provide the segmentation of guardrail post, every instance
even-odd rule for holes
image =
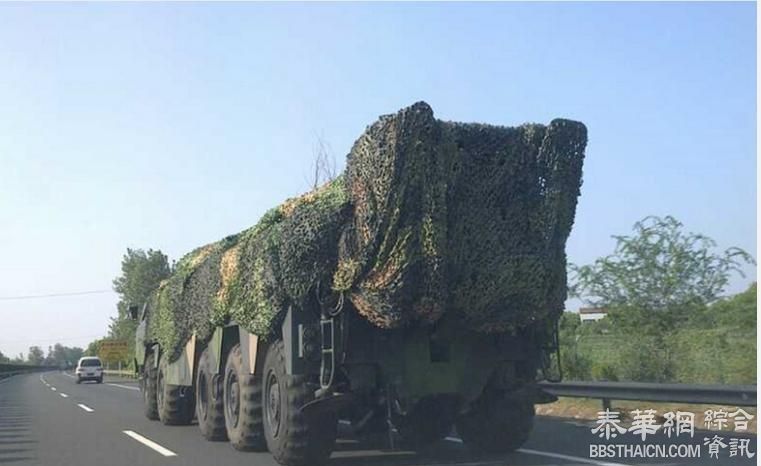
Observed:
[[[602,405],[603,411],[610,410],[611,408],[611,400],[608,398],[602,398]]]

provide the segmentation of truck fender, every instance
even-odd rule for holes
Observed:
[[[239,326],[239,341],[242,357],[243,355],[242,362],[243,370],[250,374],[257,374],[263,366],[263,357],[266,353],[266,348],[257,335],[248,332],[243,327]]]
[[[241,326],[237,325],[216,328],[208,344],[207,349],[213,363],[213,366],[217,374],[221,374],[224,368],[225,358],[230,349],[236,344],[240,344],[241,353],[244,357],[242,359],[243,369],[251,374],[257,374],[263,366],[263,362],[266,352],[267,344],[255,334],[250,333]]]
[[[166,369],[166,382],[173,385],[188,386],[193,386],[193,378],[195,361],[196,339],[196,334],[194,333],[186,343],[184,348],[180,356],[177,360],[168,363]]]

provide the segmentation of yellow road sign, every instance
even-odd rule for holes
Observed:
[[[109,361],[115,361],[126,360],[128,356],[128,345],[126,341],[120,340],[105,340],[100,342],[100,346],[99,355],[101,359]]]

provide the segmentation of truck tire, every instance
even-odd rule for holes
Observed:
[[[224,419],[227,436],[234,449],[244,451],[266,451],[262,422],[261,383],[259,377],[249,374],[243,370],[240,345],[236,345],[230,351],[227,359],[223,384],[223,395]]]
[[[157,369],[156,371],[154,360],[154,354],[150,354],[146,357],[140,382],[140,387],[143,395],[144,411],[146,417],[151,420],[157,420],[159,419],[156,395],[157,394],[156,385]],[[79,379],[76,383],[80,383]]]
[[[288,466],[316,466],[325,462],[332,452],[337,434],[337,418],[334,413],[308,416],[301,411],[301,407],[314,399],[315,384],[310,386],[308,377],[301,375],[287,376],[286,371],[283,341],[277,341],[269,346],[264,365],[262,403],[264,410],[264,430],[268,449],[278,463]]]
[[[529,402],[502,397],[482,395],[475,405],[473,410],[459,418],[456,425],[458,432],[465,444],[480,452],[491,453],[506,453],[514,451],[522,446],[528,439],[533,426],[533,420],[535,413],[533,404]]]
[[[168,358],[164,353],[160,358],[156,382],[156,399],[159,419],[165,425],[186,425],[191,423],[194,415],[194,408],[192,388],[178,385],[174,385],[166,383],[166,374],[168,362]]]
[[[227,440],[227,435],[225,423],[222,389],[222,378],[216,372],[210,353],[207,349],[202,352],[199,362],[196,380],[196,415],[200,430],[204,438],[211,441],[218,441]]]
[[[445,438],[451,432],[455,418],[453,406],[445,400],[441,400],[434,397],[425,397],[418,401],[410,412],[395,421],[396,426],[403,443],[414,449],[424,447]]]

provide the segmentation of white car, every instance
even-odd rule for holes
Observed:
[[[77,378],[76,383],[80,383],[85,380],[94,380],[98,383],[103,383],[103,370],[101,360],[97,357],[83,357],[79,359],[75,373]]]

